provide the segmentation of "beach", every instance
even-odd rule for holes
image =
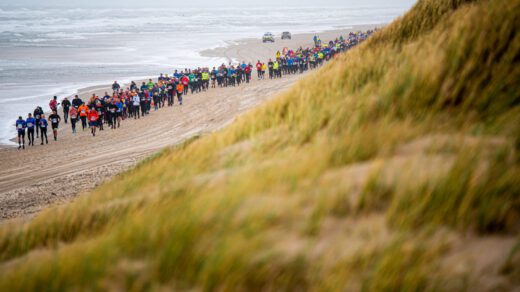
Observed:
[[[114,130],[107,127],[93,138],[87,129],[72,135],[69,124],[60,123],[59,138],[57,142],[51,140],[48,145],[39,146],[39,139],[36,139],[37,145],[28,147],[24,151],[9,147],[0,147],[0,159],[2,167],[0,171],[0,220],[16,218],[27,219],[49,205],[68,202],[79,194],[89,190],[118,174],[134,166],[140,161],[166,147],[178,144],[192,137],[215,131],[229,124],[240,114],[277,95],[305,75],[289,75],[279,79],[258,81],[254,71],[252,82],[239,87],[210,89],[206,92],[186,96],[184,105],[163,108],[139,120],[127,119],[121,123],[121,128]],[[276,42],[264,44],[258,39],[244,39],[225,47],[202,51],[201,55],[212,56],[255,63],[259,58],[263,61],[274,57],[276,51],[287,47],[292,48],[312,45],[312,34],[293,35],[292,40],[281,41],[278,37]],[[111,92],[110,84],[86,88],[79,90],[80,97],[85,100],[94,93],[103,96],[105,91]],[[357,26],[347,30],[328,31],[320,34],[323,41],[333,39],[350,31],[364,30],[375,26]]]

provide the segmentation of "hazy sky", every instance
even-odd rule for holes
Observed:
[[[117,6],[126,7],[147,6],[145,7],[156,6],[181,7],[186,6],[196,7],[201,6],[248,6],[246,7],[267,6],[274,9],[289,6],[303,6],[307,7],[322,6],[360,7],[385,6],[399,6],[410,7],[417,1],[413,0],[153,0],[149,1],[145,0],[0,0],[0,6],[23,6],[27,7],[36,6],[58,6],[75,7],[79,8],[84,7],[99,7],[108,6],[112,7]]]

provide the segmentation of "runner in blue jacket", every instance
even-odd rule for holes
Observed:
[[[32,117],[31,113],[28,113],[28,116],[26,120],[27,132],[29,143],[28,145],[30,145],[34,146],[34,135],[36,123],[36,119]]]
[[[18,141],[19,145],[18,149],[20,149],[23,147],[24,150],[25,148],[25,134],[26,124],[25,120],[23,120],[22,116],[19,116],[19,117],[15,124],[18,134]]]

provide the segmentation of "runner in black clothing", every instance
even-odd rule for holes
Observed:
[[[40,137],[39,136],[40,126],[40,120],[42,116],[44,113],[41,107],[39,106],[37,106],[33,113],[36,121],[36,138]]]
[[[100,131],[102,131],[104,130],[103,125],[103,119],[105,112],[105,107],[104,102],[103,100],[99,100],[96,104],[95,109],[98,113],[99,116],[97,122],[97,126],[99,127]]]
[[[51,128],[52,126],[54,140],[57,141],[58,130],[59,126],[59,122],[61,121],[61,117],[55,112],[57,111],[53,111],[53,112],[49,117],[50,122],[51,120]]]
[[[107,107],[109,114],[109,125],[110,125],[112,129],[114,129],[116,128],[117,120],[117,106],[113,103],[111,103],[107,105]]]
[[[118,81],[114,81],[113,85],[112,86],[113,91],[116,93],[118,93],[120,89],[120,85],[116,82]]]
[[[72,106],[74,106],[77,110],[83,103],[83,101],[77,96],[79,95],[75,95],[74,99],[72,101]]]
[[[69,109],[70,111],[71,102],[65,97],[62,101],[61,105],[62,105],[63,110],[64,118],[65,123],[68,123]]]
[[[143,118],[146,114],[146,99],[144,91],[139,93],[140,102],[141,112],[141,116],[143,116]]]
[[[272,60],[270,59],[269,58],[268,67],[269,73],[269,77],[271,80],[274,76],[273,75],[274,69],[273,71],[274,64]]]

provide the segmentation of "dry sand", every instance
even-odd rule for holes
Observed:
[[[28,147],[23,151],[10,147],[0,148],[0,221],[12,218],[29,218],[50,204],[66,203],[79,194],[93,188],[113,176],[133,166],[141,160],[165,147],[177,144],[193,136],[214,131],[232,122],[238,115],[275,95],[290,86],[304,75],[296,75],[277,80],[267,80],[257,81],[255,77],[250,84],[234,88],[213,89],[204,93],[186,96],[184,105],[164,108],[138,120],[131,119],[123,121],[120,129],[112,130],[107,127],[93,138],[88,130],[82,131],[80,126],[77,134],[73,135],[69,124],[60,123],[59,138],[57,142],[52,140],[52,130],[48,133],[50,140],[48,145],[40,146],[38,138],[35,146]],[[264,61],[273,56],[277,50],[287,47],[292,48],[312,45],[312,34],[294,35],[292,40],[282,41],[278,38],[274,44],[264,44],[257,39],[248,39],[225,48],[219,48],[202,52],[205,56],[223,56],[227,58],[255,62],[259,58]],[[85,99],[93,93],[100,95],[109,90],[110,85],[102,85],[80,90],[80,96]],[[320,33],[322,40],[330,40],[351,30],[342,30]],[[357,26],[353,30],[367,29],[367,26]]]

